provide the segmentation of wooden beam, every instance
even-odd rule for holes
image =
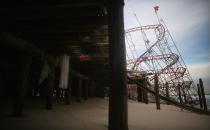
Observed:
[[[203,109],[203,105],[201,93],[200,85],[198,84],[197,83],[198,94],[199,100],[200,108]]]
[[[17,116],[22,116],[23,114],[24,104],[24,100],[26,92],[26,91],[28,84],[28,79],[30,70],[31,62],[31,57],[29,56],[23,56],[22,59],[23,59],[20,71],[22,71],[19,73],[21,73],[19,78],[19,83],[17,85],[15,93],[14,100],[13,115],[19,117]]]
[[[124,29],[124,20],[123,15],[124,1],[122,0],[112,0],[111,2],[110,0],[110,5],[108,13],[109,13],[109,34],[110,48],[109,52],[110,60],[110,76],[111,84],[110,88],[109,105],[109,130],[128,130],[128,123],[127,96],[127,88],[126,67],[126,52],[125,48]]]
[[[43,51],[35,46],[20,38],[16,37],[11,34],[7,32],[3,32],[1,33],[0,34],[0,42],[1,40],[0,44],[4,44],[12,47],[23,51],[27,53],[33,57],[34,57],[41,60],[47,60],[51,62],[53,62],[53,57],[47,54]]]
[[[160,103],[159,90],[158,76],[156,73],[154,79],[155,77],[155,94],[156,106],[157,110],[160,110]]]
[[[159,94],[159,96],[162,100],[170,102],[170,104],[174,105],[181,108],[194,112],[199,113],[206,114],[210,115],[210,112],[206,111],[203,110],[198,108],[189,106],[190,105],[181,104],[171,99],[169,99],[166,97]],[[127,77],[129,81],[130,82],[134,83],[146,90],[150,93],[154,95],[157,93],[149,88],[149,87],[147,88],[142,85],[143,84],[135,80],[128,76]]]
[[[207,111],[207,105],[206,101],[204,88],[202,79],[200,77],[199,81],[201,93],[203,103],[204,109],[204,111]]]

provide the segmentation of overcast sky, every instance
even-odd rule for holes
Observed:
[[[190,72],[193,79],[197,79],[195,81],[196,84],[198,82],[198,78],[203,78],[206,92],[210,94],[210,0],[125,0],[125,29],[138,26],[138,24],[133,14],[136,13],[142,25],[157,24],[157,20],[154,11],[153,7],[158,5],[160,8],[158,12],[159,14],[164,20],[173,37],[178,48]]]

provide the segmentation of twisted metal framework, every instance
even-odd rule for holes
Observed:
[[[154,75],[157,74],[159,81],[159,91],[162,96],[166,96],[166,88],[169,91],[170,99],[188,105],[193,106],[198,104],[197,89],[184,62],[176,45],[172,37],[163,20],[159,20],[159,16],[158,18],[159,24],[153,25],[141,26],[125,30],[125,34],[127,53],[127,70],[129,76],[137,76],[141,77],[146,74],[147,79],[150,89],[154,90]],[[137,37],[141,37],[143,38],[145,50],[144,54],[139,55],[138,42],[139,42]],[[149,35],[155,35],[152,37]]]

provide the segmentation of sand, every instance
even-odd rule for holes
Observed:
[[[50,111],[44,109],[44,101],[37,100],[33,100],[27,101],[25,111],[23,117],[19,118],[10,117],[8,113],[11,113],[11,106],[3,101],[0,102],[1,107],[0,110],[0,130],[15,130],[19,129],[24,130],[28,129],[37,130],[100,130],[108,130],[108,100],[106,99],[92,98],[87,101],[83,101],[80,103],[73,102],[72,105],[68,106],[65,105],[61,102],[56,103],[54,109]],[[129,101],[128,104],[129,111],[128,112],[129,130],[210,130],[210,116],[199,114],[194,113],[186,111],[183,111],[179,108],[169,105],[161,105],[161,110],[155,110],[155,104],[151,104],[147,105],[142,103],[138,103],[133,101]]]

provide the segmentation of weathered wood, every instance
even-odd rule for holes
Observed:
[[[141,87],[137,87],[137,100],[138,102],[142,102],[142,96],[143,98],[142,92],[142,88]]]
[[[181,85],[179,83],[177,87],[177,92],[179,97],[180,103],[183,104],[183,102],[181,94]]]
[[[156,106],[157,110],[160,110],[160,103],[159,90],[158,76],[159,75],[155,74],[155,94]]]
[[[202,109],[197,108],[193,107],[183,104],[181,104],[173,100],[167,98],[161,95],[158,96],[162,99],[162,100],[170,102],[170,104],[174,105],[181,108],[194,112],[199,113],[206,114],[210,115],[210,112],[202,110]],[[150,93],[154,95],[157,93],[149,88],[143,87],[145,86],[141,85],[143,84],[133,79],[128,76],[127,79],[128,77],[129,82],[135,83],[136,84],[146,90]]]
[[[200,86],[201,85],[197,84],[198,94],[200,107],[202,109],[203,108],[203,104],[202,99]]]
[[[0,43],[3,44],[10,46],[14,48],[19,49],[38,59],[41,60],[47,60],[51,62],[53,62],[53,57],[47,54],[43,51],[35,46],[20,38],[16,37],[11,34],[7,32],[4,32],[0,33],[0,41],[1,41]]]
[[[55,68],[53,67],[50,69],[52,70],[50,74],[49,73],[48,82],[46,94],[46,109],[51,110],[53,107],[53,94],[55,79]]]
[[[77,76],[77,77],[85,80],[89,80],[89,77],[85,76],[85,75],[78,72],[74,70],[71,70],[73,75]]]
[[[30,70],[31,62],[31,57],[26,55],[27,56],[23,56],[22,58],[23,62],[22,60],[22,65],[20,71],[21,71],[20,74],[21,72],[19,79],[20,77],[19,82],[16,88],[14,99],[13,115],[16,116],[21,116],[23,115],[24,103],[24,98],[25,96],[28,83],[28,79]]]
[[[147,90],[143,89],[143,97],[144,103],[148,104],[149,103],[148,94]],[[143,81],[144,88],[145,86],[147,89],[147,82],[146,77]]]
[[[81,102],[82,88],[82,79],[78,78],[78,84],[77,88],[78,86],[77,91],[77,102]]]
[[[169,88],[168,83],[167,81],[165,85],[166,92],[166,96],[169,100],[170,97],[169,94]],[[165,102],[169,105],[171,103],[167,102]]]
[[[184,98],[184,102],[187,103],[188,102],[187,99],[186,94],[184,88],[182,90]]]
[[[89,96],[88,94],[89,92],[89,80],[86,80],[86,83],[84,87],[85,91],[84,89],[84,99],[87,100]]]
[[[199,81],[201,93],[203,105],[204,106],[204,110],[207,111],[207,105],[205,95],[203,83],[202,79],[200,77]]]
[[[68,87],[66,91],[65,97],[65,101],[66,105],[70,105],[71,103],[71,97],[72,85],[72,81],[73,75],[70,71],[69,76]]]
[[[114,0],[110,2],[108,14],[109,16],[109,37],[110,45],[109,49],[110,67],[111,71],[110,76],[111,84],[110,88],[109,107],[109,130],[128,130],[127,109],[127,88],[126,67],[126,57],[125,46],[124,31],[124,27],[123,8],[124,4],[123,0]]]
[[[90,97],[93,97],[94,95],[94,81],[92,80],[90,80],[90,89],[89,93]]]

